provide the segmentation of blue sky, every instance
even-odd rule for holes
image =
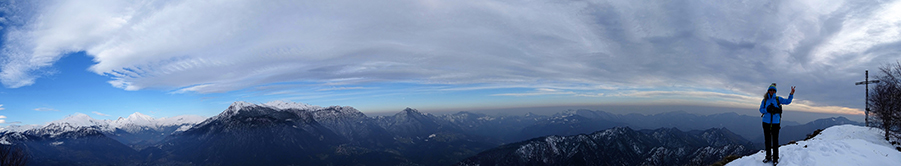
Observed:
[[[78,112],[111,119],[137,112],[159,117],[187,114],[210,116],[217,114],[234,101],[264,102],[282,100],[326,106],[335,105],[353,106],[364,112],[396,111],[408,107],[424,110],[470,110],[500,108],[585,105],[691,105],[748,109],[753,112],[766,88],[772,82],[779,83],[780,95],[787,95],[789,86],[798,86],[798,94],[788,111],[854,115],[862,114],[863,88],[852,84],[863,79],[863,72],[901,59],[901,1],[869,2],[837,0],[821,1],[724,2],[718,1],[519,1],[491,0],[487,1],[405,0],[303,2],[299,1],[185,1],[57,0],[53,1],[4,1],[0,7],[0,24],[2,35],[0,58],[0,124],[40,124]]]

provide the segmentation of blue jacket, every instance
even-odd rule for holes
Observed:
[[[786,99],[779,96],[773,95],[771,96],[767,94],[767,98],[763,99],[761,103],[759,111],[763,114],[762,121],[763,123],[774,124],[779,124],[781,121],[781,114],[777,114],[773,115],[767,112],[766,107],[770,105],[775,105],[776,107],[780,107],[777,102],[776,100],[780,100],[778,101],[783,105],[787,105],[791,103],[793,98],[793,95],[788,95],[790,96]],[[775,116],[773,117],[771,119],[771,116]]]

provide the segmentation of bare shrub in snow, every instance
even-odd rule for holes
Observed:
[[[875,77],[880,81],[871,91],[868,103],[874,116],[876,126],[886,131],[885,134],[885,138],[887,141],[890,137],[901,138],[901,62],[896,62],[896,63],[880,67],[882,75]]]

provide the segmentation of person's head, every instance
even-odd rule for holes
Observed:
[[[767,93],[767,94],[772,95],[776,93],[777,91],[776,87],[776,83],[772,83],[769,87]]]

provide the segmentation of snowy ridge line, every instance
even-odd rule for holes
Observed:
[[[809,140],[803,141],[799,141],[795,144],[782,145],[779,149],[779,166],[817,166],[821,165],[825,166],[838,165],[901,165],[901,153],[892,145],[884,139],[884,132],[878,129],[852,125],[838,125],[823,130],[820,134]],[[727,166],[769,166],[773,163],[762,163],[766,153],[762,150],[755,154],[739,158],[727,164]]]
[[[172,126],[177,126],[194,125],[206,119],[205,117],[194,115],[182,115],[157,119],[141,113],[136,112],[126,117],[120,117],[116,120],[102,119],[95,119],[83,113],[76,113],[59,120],[53,121],[43,125],[11,125],[4,128],[0,128],[0,133],[7,132],[23,132],[31,130],[42,130],[34,133],[39,133],[50,134],[76,130],[82,128],[94,128],[106,132],[110,132],[118,130],[123,130],[127,132],[135,132],[146,129],[154,130],[158,130],[163,127]]]
[[[268,108],[277,111],[286,111],[291,110],[305,112],[311,112],[314,116],[319,117],[326,117],[341,116],[338,114],[355,114],[361,112],[350,106],[335,106],[325,107],[306,104],[305,103],[278,101],[271,101],[266,103],[258,104],[242,101],[237,101],[230,105],[228,109],[215,116],[209,119],[218,119],[230,117],[242,111],[253,110],[248,108],[259,107]],[[324,111],[326,110],[335,110],[333,111]]]
[[[164,127],[173,126],[179,126],[179,131],[184,131],[210,118],[194,115],[182,115],[157,119],[139,112],[135,112],[127,117],[120,117],[114,120],[104,119],[95,119],[84,113],[76,113],[59,120],[53,121],[43,125],[10,125],[0,129],[0,133],[9,132],[24,132],[29,130],[42,129],[47,128],[46,132],[36,132],[39,133],[70,131],[80,128],[95,128],[105,132],[112,132],[118,130],[123,130],[127,132],[136,132],[142,130],[158,130]],[[277,111],[291,110],[295,109],[297,110],[314,112],[316,117],[335,116],[338,114],[359,113],[359,111],[349,106],[339,107],[341,106],[324,107],[295,102],[273,101],[261,104],[256,104],[243,101],[235,101],[227,110],[211,118],[223,117],[223,115],[232,115],[249,107],[263,107],[270,108]],[[338,112],[332,111],[327,112],[321,111],[328,108],[334,108]]]
[[[308,110],[313,111],[323,109],[319,106],[315,106],[303,103],[279,101],[271,101],[266,103],[260,104],[256,104],[248,102],[242,101],[237,101],[230,105],[227,111],[222,113],[235,113],[245,109],[243,108],[254,107],[265,107],[280,111],[283,110],[295,109],[302,110]]]

